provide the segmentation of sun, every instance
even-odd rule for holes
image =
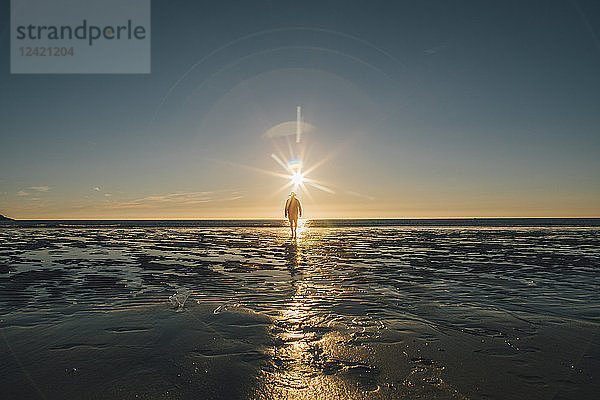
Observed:
[[[305,164],[305,155],[306,146],[302,137],[303,129],[310,126],[302,122],[301,105],[296,108],[297,113],[296,124],[291,121],[276,126],[285,125],[287,129],[277,134],[266,135],[272,139],[278,154],[272,153],[271,158],[286,171],[286,174],[263,170],[258,171],[271,175],[274,175],[288,180],[287,184],[280,188],[276,193],[285,189],[291,187],[294,192],[300,191],[312,199],[307,186],[310,186],[320,190],[331,194],[335,194],[335,192],[320,182],[309,177],[314,170],[334,155],[332,153],[308,168]],[[287,156],[277,143],[278,138],[285,138],[287,142],[289,152]],[[290,141],[290,137],[295,133],[295,142]],[[292,128],[295,126],[296,128],[294,133]]]
[[[304,182],[304,176],[301,172],[297,171],[298,172],[294,172],[290,177],[291,180],[294,185],[297,186],[302,185]]]

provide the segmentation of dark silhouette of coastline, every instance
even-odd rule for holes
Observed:
[[[1,214],[0,215],[0,221],[15,221],[14,219],[7,217]]]

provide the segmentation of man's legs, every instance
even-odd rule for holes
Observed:
[[[290,217],[289,220],[290,224],[291,234],[292,238],[296,237],[297,222],[297,218]]]

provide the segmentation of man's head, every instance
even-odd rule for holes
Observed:
[[[295,192],[291,192],[290,195],[290,197],[295,197],[296,195],[296,193]]]

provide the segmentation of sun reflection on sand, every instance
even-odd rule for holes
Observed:
[[[343,289],[330,287],[322,283],[314,272],[315,266],[303,265],[303,254],[310,247],[318,245],[318,240],[310,235],[308,220],[300,220],[298,228],[298,238],[292,240],[286,247],[286,258],[292,278],[297,277],[290,282],[296,292],[275,319],[271,331],[275,344],[266,352],[269,356],[269,365],[265,369],[253,397],[259,399],[313,399],[362,398],[368,392],[373,392],[349,383],[335,373],[345,369],[340,362],[341,357],[336,357],[335,347],[345,340],[343,334],[333,327],[337,324],[330,316],[319,311],[319,304],[328,296]]]
[[[298,220],[297,235],[296,240],[302,240],[305,236],[307,234],[308,230],[309,221],[306,219],[302,219],[302,218]]]
[[[297,283],[297,291],[288,307],[280,312],[280,316],[274,325],[273,334],[279,343],[270,350],[271,365],[258,389],[256,398],[317,399],[342,398],[348,398],[349,394],[347,388],[339,378],[329,375],[324,375],[319,369],[317,364],[319,360],[319,347],[325,344],[324,339],[310,328],[315,325],[316,315],[311,311],[315,298],[310,292],[310,289],[306,282],[301,281]]]

